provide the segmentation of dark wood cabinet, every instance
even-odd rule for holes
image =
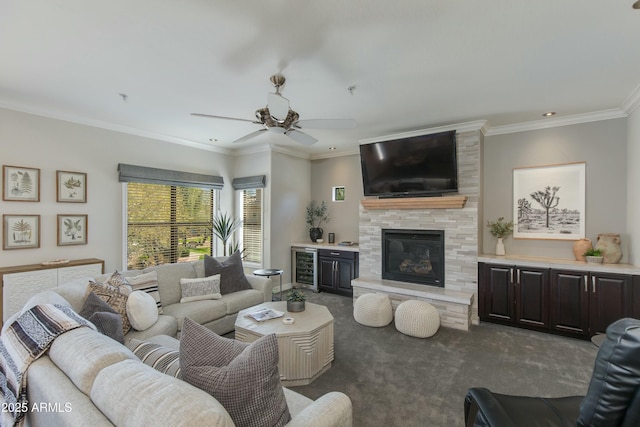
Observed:
[[[604,332],[609,324],[623,317],[640,317],[640,276],[588,271],[540,268],[479,263],[479,317],[483,320],[535,329],[545,330],[555,333],[585,338]]]
[[[495,321],[508,324],[518,324],[530,328],[548,328],[548,296],[549,282],[547,269],[541,269],[488,264],[481,265],[479,273],[482,277],[479,284],[480,294],[479,314],[481,319]]]
[[[563,334],[577,335],[586,337],[589,336],[589,294],[588,290],[589,274],[573,271],[568,271],[552,269],[551,274],[550,311],[550,330]]]
[[[351,285],[351,280],[357,278],[359,274],[358,252],[351,251],[322,249],[318,251],[318,284],[319,290],[335,293],[348,296],[352,296],[353,292]]]

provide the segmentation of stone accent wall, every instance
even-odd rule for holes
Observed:
[[[468,196],[464,209],[409,209],[367,210],[360,205],[359,220],[360,277],[381,279],[381,228],[403,229],[432,229],[445,231],[445,289],[473,293],[475,296],[471,316],[474,323],[478,323],[477,308],[477,268],[479,224],[479,206],[481,183],[480,175],[481,167],[481,131],[460,132],[457,136],[457,143],[459,194]]]

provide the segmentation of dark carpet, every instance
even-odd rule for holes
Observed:
[[[586,394],[597,350],[591,342],[486,323],[472,327],[470,332],[441,328],[432,338],[422,339],[405,336],[396,330],[393,323],[383,328],[366,327],[355,322],[352,315],[353,305],[351,298],[325,293],[314,294],[307,291],[307,301],[327,306],[334,317],[335,359],[331,368],[310,385],[291,388],[313,400],[330,391],[340,391],[352,398],[354,426],[464,426],[463,403],[468,387],[486,387],[495,392],[509,394],[551,397]]]

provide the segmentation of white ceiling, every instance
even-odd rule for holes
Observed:
[[[255,110],[266,105],[268,93],[274,91],[268,77],[280,72],[288,79],[282,91],[302,119],[352,118],[359,124],[354,130],[306,130],[320,141],[306,148],[284,136],[268,133],[241,144],[242,150],[270,144],[316,157],[326,155],[330,146],[338,147],[337,152],[355,151],[361,139],[477,120],[487,120],[486,129],[497,131],[518,123],[541,121],[543,111],[558,111],[555,121],[626,115],[640,99],[640,10],[632,9],[633,0],[325,0],[321,1],[269,0],[134,0],[0,0],[0,107],[9,108],[191,145],[236,149],[230,142],[261,127],[255,124],[193,117],[191,111],[253,120]]]

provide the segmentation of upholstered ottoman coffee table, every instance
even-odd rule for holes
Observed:
[[[278,366],[282,384],[286,386],[307,385],[331,367],[334,356],[334,350],[333,317],[325,306],[314,304],[307,302],[305,311],[293,313],[286,312],[286,300],[276,302],[268,302],[240,311],[235,322],[235,339],[244,342],[252,342],[268,334],[275,333],[278,341],[279,359]],[[271,308],[286,313],[283,317],[258,322],[246,315],[264,308]],[[284,324],[282,320],[287,317],[295,319],[293,324]]]

